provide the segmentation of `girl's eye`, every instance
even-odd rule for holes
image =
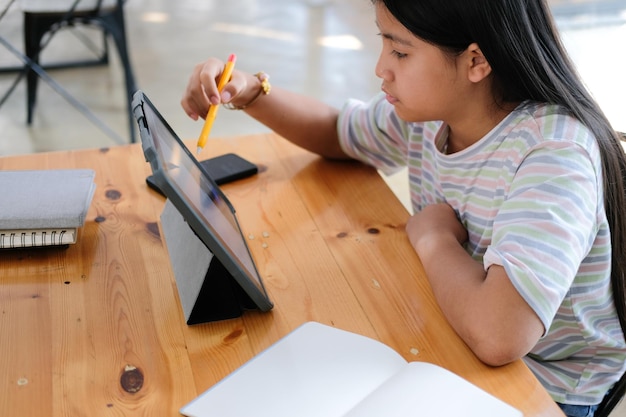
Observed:
[[[390,49],[392,48],[392,45],[394,41],[392,37],[389,35],[378,33],[378,36],[381,36],[383,39],[383,45],[387,44]],[[403,59],[407,57],[407,53],[402,53],[396,50],[392,49],[391,54],[392,55],[398,59]]]

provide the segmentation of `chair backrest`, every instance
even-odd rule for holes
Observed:
[[[102,9],[110,9],[117,6],[119,0],[77,0],[51,0],[20,0],[20,6],[22,11],[32,13],[57,13],[68,12],[75,5],[74,11],[80,12],[96,10],[98,6]]]

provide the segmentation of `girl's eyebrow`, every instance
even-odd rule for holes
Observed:
[[[402,45],[412,47],[412,43],[408,40],[402,38],[398,38],[398,37],[390,33],[384,32],[381,31],[380,36],[393,42]],[[376,21],[376,25],[380,30],[380,27],[378,23],[378,21]]]

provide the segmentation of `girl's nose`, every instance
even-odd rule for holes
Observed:
[[[375,70],[375,75],[380,78],[384,80],[388,81],[390,80],[392,75],[390,71],[386,69],[386,68],[381,57],[380,56],[374,68]]]

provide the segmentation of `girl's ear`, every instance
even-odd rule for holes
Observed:
[[[467,58],[468,68],[468,80],[474,83],[477,83],[485,79],[490,75],[492,70],[490,65],[480,49],[477,43],[473,43],[468,46],[465,52]]]

